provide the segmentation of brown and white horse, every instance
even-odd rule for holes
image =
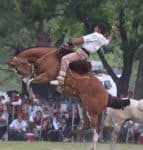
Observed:
[[[98,139],[99,127],[98,120],[98,116],[102,111],[105,107],[111,107],[119,109],[129,105],[130,101],[128,100],[124,100],[124,101],[116,97],[111,96],[107,91],[99,80],[94,76],[92,74],[89,70],[90,66],[88,62],[86,63],[81,62],[81,63],[77,62],[75,66],[74,62],[72,62],[74,63],[70,65],[70,69],[67,72],[66,78],[65,79],[65,83],[62,88],[62,91],[64,95],[75,97],[81,100],[82,105],[84,110],[85,111],[90,123],[91,127],[93,127],[94,134],[93,139],[92,150],[96,150],[96,144]],[[50,48],[46,50],[50,52],[48,52],[34,62],[34,66],[36,75],[33,79],[29,79],[31,83],[48,83],[52,80],[56,78],[60,69],[60,61],[59,56],[61,56],[65,51],[62,53],[60,53],[59,49],[55,49],[51,50],[51,48]],[[32,72],[32,66],[28,63],[22,66],[19,61],[13,58],[9,63],[12,67],[16,69],[18,68],[18,73],[23,75],[24,76],[31,76]],[[78,68],[82,68],[82,67],[84,68],[82,69],[87,71],[83,73],[81,70],[77,73],[75,70]],[[40,56],[44,48],[35,48],[39,50],[38,52]],[[31,70],[31,75],[29,72],[27,73],[22,70]],[[85,64],[85,67],[81,66],[81,64]]]

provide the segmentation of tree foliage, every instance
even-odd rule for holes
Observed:
[[[129,88],[130,79],[133,67],[133,62],[139,59],[140,61],[143,59],[139,58],[143,45],[143,19],[142,21],[143,13],[143,8],[142,6],[143,2],[140,0],[133,1],[127,0],[84,0],[65,0],[67,1],[59,0],[16,0],[1,0],[0,5],[0,43],[1,47],[0,51],[0,55],[6,57],[1,57],[1,63],[5,63],[14,53],[15,51],[19,51],[29,47],[36,46],[58,46],[67,41],[72,37],[80,36],[87,33],[92,32],[93,25],[96,23],[102,23],[106,25],[107,29],[107,35],[110,33],[111,25],[114,24],[117,26],[117,31],[112,43],[112,44],[105,49],[101,49],[98,54],[109,74],[110,73],[117,84],[119,94],[124,94]],[[114,65],[115,66],[122,67],[123,70],[120,78],[119,79],[110,67]],[[91,59],[97,58],[97,55],[93,55]]]

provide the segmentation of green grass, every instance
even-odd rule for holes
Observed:
[[[62,143],[52,142],[0,142],[0,150],[89,150],[90,146],[90,143],[64,143],[60,142]],[[143,145],[131,144],[118,144],[117,147],[118,150],[143,150]],[[110,145],[108,144],[98,144],[97,146],[97,150],[110,150]]]

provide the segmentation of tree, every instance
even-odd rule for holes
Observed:
[[[85,33],[91,32],[91,28],[94,23],[94,21],[106,23],[107,27],[112,23],[116,23],[117,26],[119,30],[118,41],[116,37],[116,44],[114,43],[122,53],[122,62],[120,66],[121,68],[122,66],[122,74],[120,78],[118,78],[116,74],[113,71],[111,66],[107,60],[105,54],[104,56],[104,51],[100,51],[98,52],[99,56],[108,72],[113,78],[117,85],[118,91],[118,95],[120,95],[124,94],[128,91],[129,87],[129,83],[133,67],[133,64],[135,56],[139,48],[142,47],[142,15],[142,1],[139,0],[135,1],[122,0],[118,1],[112,3],[112,1],[106,1],[102,0],[100,1],[96,0],[92,1],[76,1],[74,0],[69,4],[68,11],[66,11],[68,16],[75,17],[80,21],[83,23]],[[113,46],[108,48],[113,49],[108,52],[110,53],[114,52],[117,48],[112,45]]]

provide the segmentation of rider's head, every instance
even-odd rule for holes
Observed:
[[[100,34],[105,34],[106,33],[106,29],[104,24],[98,24],[94,25],[94,31],[97,32],[102,33]]]

